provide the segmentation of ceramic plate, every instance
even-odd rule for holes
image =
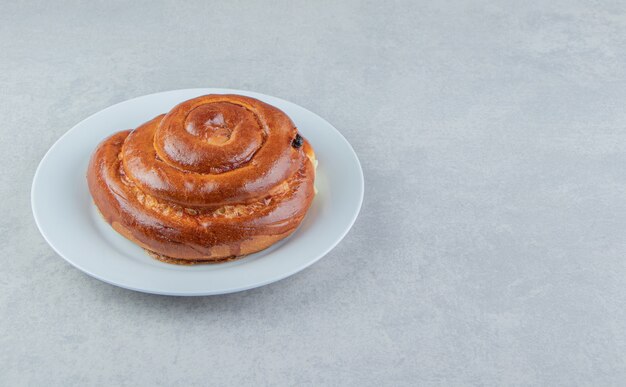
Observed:
[[[57,253],[78,269],[102,281],[132,290],[169,295],[213,295],[245,290],[274,282],[296,273],[317,261],[339,243],[353,225],[361,206],[364,190],[363,174],[357,156],[348,142],[333,126],[317,115],[291,102],[258,93],[236,90],[211,88],[177,90],[143,96],[114,105],[95,114],[76,125],[58,140],[45,155],[36,172],[33,183],[31,200],[35,220],[44,238]],[[232,93],[250,96],[274,105],[288,114],[312,145],[319,161],[316,180],[318,192],[304,221],[293,235],[263,251],[230,263],[181,266],[166,264],[149,257],[143,250],[115,232],[99,215],[91,199],[86,182],[86,169],[91,154],[100,141],[117,131],[135,127],[187,99],[210,93]]]

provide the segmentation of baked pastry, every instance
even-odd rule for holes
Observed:
[[[87,173],[89,189],[96,205],[106,221],[118,232],[148,251],[153,257],[169,263],[186,264],[227,261],[262,250],[293,233],[303,219],[314,197],[315,157],[313,150],[286,114],[277,108],[253,98],[237,95],[206,95],[180,103],[166,114],[158,116],[135,129],[118,132],[100,143],[91,158]]]

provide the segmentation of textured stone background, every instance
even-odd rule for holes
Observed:
[[[618,1],[455,2],[434,0],[417,2],[351,1],[175,2],[4,2],[0,14],[0,210],[0,317],[0,385],[358,385],[618,385],[626,380],[626,44],[626,8]],[[82,274],[56,255],[38,233],[30,211],[30,185],[38,162],[57,138],[83,118],[114,103],[152,92],[191,87],[229,87],[257,91],[290,100],[324,116],[346,136],[360,156],[366,179],[366,193],[361,215],[347,238],[325,258],[306,271],[273,285],[233,295],[185,299],[141,294],[113,287]]]

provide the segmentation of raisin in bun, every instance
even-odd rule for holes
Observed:
[[[190,264],[202,262],[222,262],[262,250],[291,234],[303,220],[314,196],[315,156],[310,144],[300,135],[291,119],[279,109],[253,98],[236,95],[206,95],[180,103],[166,114],[158,116],[135,129],[118,132],[102,142],[93,153],[87,172],[88,185],[94,201],[104,218],[116,231],[145,249],[156,258],[171,263]]]

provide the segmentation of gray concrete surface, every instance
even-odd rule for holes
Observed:
[[[624,385],[626,372],[626,10],[621,2],[593,1],[486,2],[441,1],[397,2],[189,2],[4,2],[0,14],[0,153],[2,160],[0,188],[2,264],[0,268],[0,385],[76,385],[181,386],[196,385],[391,386],[414,385]],[[366,195],[361,215],[347,238],[323,260],[304,272],[270,286],[232,295],[186,299],[142,294],[116,288],[86,276],[55,255],[37,231],[30,210],[30,184],[38,162],[55,140],[81,119],[116,102],[156,91],[211,86],[253,90],[295,101],[329,120],[348,138],[360,156],[366,179]]]

